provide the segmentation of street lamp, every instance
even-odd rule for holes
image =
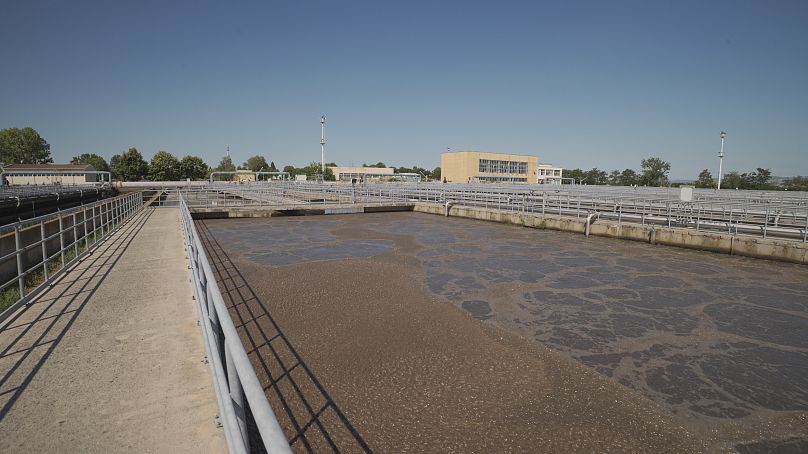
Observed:
[[[723,172],[723,168],[724,148],[724,143],[727,132],[721,131],[720,136],[721,140],[721,144],[719,154],[718,153],[719,159],[719,169],[718,182],[717,189],[721,189],[721,185]]]
[[[321,127],[321,142],[320,140],[321,148],[321,173],[324,177],[325,173],[324,172],[325,168],[324,163],[324,147],[325,143],[324,134],[324,126],[326,118],[323,114],[320,119]]]

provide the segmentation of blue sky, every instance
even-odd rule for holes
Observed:
[[[746,171],[768,166],[776,176],[808,173],[808,1],[652,1],[572,2],[330,1],[219,2],[11,1],[0,7],[0,128],[32,126],[48,140],[57,163],[86,151],[110,157],[134,145],[149,159],[157,150],[199,155],[215,166],[229,144],[235,162],[259,153],[280,165],[319,161],[319,115],[328,116],[326,160],[344,164],[381,161],[394,165],[437,167],[441,151],[471,149],[539,155],[540,161],[570,167],[613,169],[638,168],[642,158],[654,155],[672,162],[672,178],[694,178],[703,167],[717,174],[720,130],[727,130],[725,168]]]

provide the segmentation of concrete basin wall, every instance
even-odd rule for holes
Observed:
[[[595,220],[589,227],[589,233],[592,235],[658,244],[737,255],[804,264],[808,264],[808,244],[804,242],[775,239],[765,239],[757,237],[713,232],[705,232],[679,228],[674,228],[599,220]],[[448,209],[448,216],[460,217],[519,225],[533,228],[557,230],[585,234],[587,218],[576,218],[547,214],[511,212],[475,207],[453,206]],[[442,205],[426,203],[416,203],[414,211],[432,214],[447,215],[446,208]]]

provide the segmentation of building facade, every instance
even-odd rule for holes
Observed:
[[[3,172],[11,172],[5,177],[9,185],[71,185],[93,183],[99,181],[97,174],[87,174],[86,171],[96,171],[92,165],[84,164],[10,164],[3,167]]]
[[[474,151],[442,152],[441,159],[441,173],[446,182],[457,183],[487,182],[492,183],[537,183],[537,176],[538,158],[535,156]]]
[[[337,166],[328,166],[328,168],[332,170],[336,181],[343,181],[362,180],[381,179],[388,175],[393,176],[395,171],[393,167],[380,168],[376,167],[359,167]]]
[[[553,166],[549,164],[539,164],[537,171],[537,183],[542,184],[561,184],[562,180],[563,168]]]

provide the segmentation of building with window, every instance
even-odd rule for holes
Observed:
[[[85,173],[88,171],[96,171],[92,165],[84,164],[10,164],[3,167],[3,172],[9,172],[5,177],[9,185],[71,185],[93,183],[100,181],[97,174],[93,173]]]
[[[535,156],[473,151],[443,152],[441,158],[441,173],[447,182],[460,183],[482,182],[497,183],[537,183],[537,176],[538,158]]]
[[[392,167],[381,168],[377,167],[360,167],[338,166],[328,166],[328,168],[332,170],[336,181],[346,181],[359,180],[366,181],[385,178],[388,174],[391,178],[396,170]]]
[[[537,170],[537,182],[540,184],[562,184],[562,178],[563,168],[553,166],[549,164],[539,164]]]

